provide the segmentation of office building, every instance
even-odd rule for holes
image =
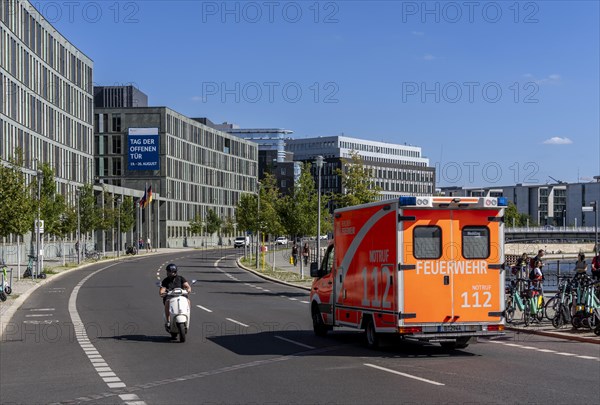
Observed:
[[[94,108],[117,108],[140,107],[148,107],[148,99],[147,95],[132,85],[127,85],[125,86],[94,86]]]
[[[429,166],[429,159],[422,157],[421,147],[380,142],[342,136],[325,136],[319,137],[296,139],[287,139],[286,144],[286,150],[294,154],[294,161],[310,162],[313,166],[317,156],[323,156],[324,162],[321,175],[322,181],[321,188],[323,193],[344,193],[340,178],[337,174],[337,169],[344,170],[345,162],[350,160],[352,151],[358,152],[362,159],[365,168],[371,170],[374,185],[378,186],[382,189],[381,199],[395,198],[401,195],[432,195],[435,189],[435,168]]]
[[[95,173],[97,180],[110,185],[142,190],[151,186],[156,201],[150,219],[151,238],[163,244],[158,247],[172,247],[188,236],[189,223],[198,215],[204,220],[209,209],[213,210],[221,219],[231,218],[235,221],[235,209],[242,193],[255,193],[257,189],[257,161],[258,149],[256,144],[207,126],[194,119],[186,117],[166,107],[152,107],[132,108],[97,108],[94,115]]]
[[[85,183],[90,183],[93,177],[93,115],[92,80],[93,62],[58,32],[27,0],[0,1],[0,162],[5,162],[12,158],[17,148],[23,151],[25,171],[29,180],[42,163],[47,163],[54,169],[57,185],[57,192],[69,197],[74,195],[74,189]]]

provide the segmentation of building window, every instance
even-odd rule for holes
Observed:
[[[121,115],[119,114],[113,114],[112,117],[112,131],[115,132],[120,132],[121,130]]]

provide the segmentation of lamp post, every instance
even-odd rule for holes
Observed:
[[[256,235],[257,239],[256,256],[256,267],[257,271],[259,268],[259,264],[260,242],[260,182],[257,181],[257,224],[256,229],[257,227]]]
[[[120,197],[116,199],[117,205],[117,217],[118,221],[117,234],[117,258],[121,257],[120,256],[121,246],[121,234],[120,230],[121,204],[121,199]]]
[[[38,170],[36,175],[37,183],[37,198],[38,202],[37,217],[35,229],[36,235],[36,278],[40,276],[40,236],[41,226],[40,222],[41,218],[41,186],[43,179],[43,172],[40,170]]]
[[[79,266],[81,259],[81,254],[80,252],[82,247],[81,244],[80,218],[80,206],[81,190],[77,188],[76,192],[77,206],[77,235],[76,239],[77,239],[76,243],[77,249],[76,247],[77,259],[77,263]]]
[[[318,207],[317,230],[317,266],[321,266],[321,250],[320,246],[321,224],[321,173],[323,165],[323,156],[319,155],[316,159],[316,165],[318,173]]]

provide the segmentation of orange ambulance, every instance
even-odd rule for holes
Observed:
[[[438,343],[447,348],[465,348],[476,336],[492,336],[504,333],[504,271],[501,266],[504,261],[504,231],[503,216],[507,201],[505,197],[451,197],[423,196],[419,197],[406,197],[339,209],[334,212],[334,239],[327,249],[320,264],[314,263],[310,270],[313,281],[310,299],[311,314],[315,333],[322,336],[334,327],[350,327],[364,330],[367,346],[377,346],[379,334],[397,334],[403,338]]]

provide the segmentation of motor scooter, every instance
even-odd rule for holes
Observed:
[[[190,304],[187,295],[188,295],[187,291],[181,288],[177,288],[167,291],[166,296],[169,303],[169,316],[170,320],[169,324],[165,324],[166,331],[171,334],[171,338],[174,339],[178,338],[181,343],[185,342],[190,323]],[[192,280],[191,285],[195,284],[196,280]]]

